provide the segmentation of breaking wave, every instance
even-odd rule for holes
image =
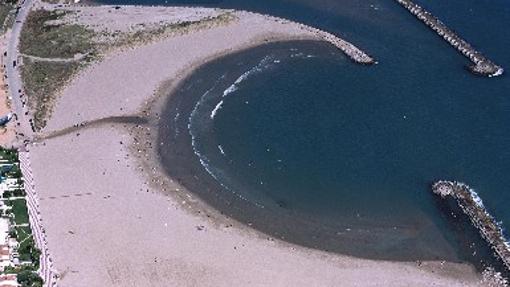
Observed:
[[[192,148],[195,154],[206,171],[223,187],[243,200],[248,201],[256,205],[257,207],[264,208],[263,205],[254,200],[250,200],[243,195],[231,188],[230,185],[225,183],[226,178],[223,175],[223,171],[215,167],[210,164],[210,159],[199,151],[197,136],[201,132],[194,131],[193,127],[206,130],[210,128],[212,121],[224,104],[224,98],[238,90],[241,83],[254,75],[262,72],[280,63],[280,61],[270,56],[265,56],[253,67],[242,74],[220,94],[220,100],[214,107],[210,104],[212,99],[216,98],[213,93],[225,77],[225,75],[223,75],[217,80],[213,86],[204,93],[194,107],[189,117],[188,124],[188,130],[191,137]],[[203,115],[204,109],[208,109],[212,107],[212,109],[207,120]],[[218,144],[218,151],[222,156],[226,156],[222,146]]]
[[[238,90],[239,84],[248,79],[252,75],[260,73],[276,64],[280,63],[280,61],[270,56],[265,56],[257,65],[253,67],[249,70],[245,72],[234,81],[228,88],[224,90],[222,94],[222,98],[224,98],[228,95]],[[222,107],[223,105],[223,100],[221,100],[215,107],[211,112],[210,117],[213,120],[217,113]]]

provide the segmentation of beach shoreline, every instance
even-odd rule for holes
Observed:
[[[334,222],[318,221],[301,216],[297,212],[276,206],[267,205],[261,206],[255,201],[251,201],[221,185],[212,175],[208,173],[196,155],[188,129],[188,117],[206,88],[193,82],[193,77],[186,77],[171,86],[163,85],[159,93],[166,102],[156,105],[154,116],[161,118],[161,124],[156,124],[157,120],[152,120],[151,130],[158,130],[158,134],[150,140],[144,139],[139,142],[160,143],[154,151],[157,155],[146,162],[159,162],[159,166],[166,174],[185,187],[193,196],[197,197],[207,205],[227,216],[233,218],[262,232],[261,238],[279,239],[310,248],[370,259],[403,261],[450,260],[458,263],[459,259],[452,256],[453,250],[444,250],[443,259],[430,252],[421,253],[415,250],[389,248],[384,250],[379,247],[388,238],[395,240],[409,240],[413,235],[421,232],[420,228],[424,227],[411,224],[399,226],[397,231],[392,223],[387,223],[356,220],[345,218],[336,218]],[[224,80],[231,83],[248,69],[256,65],[258,61],[249,62],[246,50],[241,50],[224,57],[215,58],[194,70],[192,74],[202,73],[194,78],[206,82],[208,72],[201,71],[205,69],[218,74],[207,84],[202,85],[208,88],[218,83],[213,83],[218,76],[228,74],[235,75],[232,80]],[[309,45],[318,46],[322,49],[328,49],[327,44],[316,42],[301,42],[293,42],[266,44],[249,50],[250,55],[260,59],[265,57],[265,46],[270,45],[272,51],[289,49]],[[218,66],[232,67],[236,66],[233,56],[243,60],[244,64],[240,69],[217,70]],[[360,237],[363,237],[363,243],[355,244]],[[147,145],[142,151],[152,149]],[[371,229],[370,234],[366,234],[365,229]],[[185,93],[192,86],[192,93]],[[305,54],[311,51],[299,50]],[[425,221],[419,225],[431,224]],[[215,68],[204,67],[214,65]],[[311,229],[315,231],[311,237]],[[339,231],[344,231],[340,237]]]
[[[155,129],[168,95],[201,66],[225,55],[255,47],[265,43],[293,40],[319,40],[291,24],[276,24],[254,14],[241,14],[240,22],[167,39],[109,55],[81,72],[62,93],[52,117],[37,143],[30,147],[33,171],[40,199],[41,211],[56,269],[61,273],[60,286],[135,286],[149,282],[151,286],[208,286],[231,285],[256,286],[264,285],[283,286],[337,285],[348,286],[429,286],[433,282],[439,286],[478,286],[479,276],[470,265],[445,262],[395,262],[366,260],[309,249],[277,240],[268,240],[267,236],[237,222],[209,207],[163,173],[151,146],[158,144]],[[102,118],[136,116],[148,119],[148,124],[135,124],[127,122],[103,122],[99,125],[86,125]],[[81,123],[85,125],[48,139],[43,137]]]

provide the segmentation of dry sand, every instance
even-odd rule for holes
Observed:
[[[480,277],[468,265],[433,262],[425,262],[420,268],[415,264],[364,260],[311,250],[277,241],[268,240],[262,235],[218,215],[213,215],[214,219],[196,213],[197,204],[190,206],[181,202],[187,195],[183,189],[175,185],[166,188],[179,190],[178,194],[166,195],[152,185],[147,184],[147,174],[139,171],[140,162],[129,147],[134,145],[132,125],[113,123],[91,126],[46,140],[30,147],[36,189],[40,198],[40,209],[55,267],[61,274],[60,286],[340,286],[475,286]],[[178,81],[192,68],[214,57],[271,40],[314,38],[291,23],[276,23],[256,14],[238,13],[239,21],[230,24],[162,40],[152,44],[113,54],[82,72],[64,91],[44,132],[49,133],[70,127],[83,121],[91,121],[105,117],[137,114],[151,100],[161,84],[169,80]],[[201,214],[215,212],[202,209]]]
[[[206,17],[213,17],[218,15],[223,11],[222,9],[208,8],[169,7],[156,6],[154,7],[142,6],[129,6],[131,7],[119,6],[118,10],[114,6],[99,9],[94,6],[70,6],[65,9],[75,12],[66,15],[64,21],[72,20],[86,26],[98,32],[106,31],[110,33],[115,32],[128,32],[146,29],[156,28],[162,24],[175,23],[189,21],[196,21]],[[146,17],[149,13],[152,17]]]
[[[11,112],[10,103],[8,96],[7,89],[5,85],[4,73],[3,64],[3,54],[2,57],[2,61],[0,61],[1,66],[0,69],[0,117],[4,116]],[[5,126],[0,128],[0,146],[5,147],[12,147],[14,143],[16,137],[15,130],[15,124],[14,120]],[[0,36],[0,51],[5,51],[5,46],[6,36],[5,34]]]

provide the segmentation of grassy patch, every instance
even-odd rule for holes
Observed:
[[[24,81],[26,93],[28,97],[28,102],[30,107],[34,113],[34,126],[38,130],[45,126],[47,118],[51,115],[52,109],[58,92],[73,76],[77,71],[81,64],[77,62],[70,62],[66,63],[56,62],[45,62],[33,61],[24,57],[24,62],[21,68],[21,74]]]
[[[39,130],[45,126],[47,120],[51,114],[57,94],[77,72],[79,68],[89,61],[94,57],[96,49],[93,39],[94,32],[80,25],[63,23],[62,19],[65,14],[71,12],[57,11],[48,11],[40,9],[30,13],[21,33],[20,46],[21,53],[42,58],[60,58],[69,59],[78,54],[86,54],[88,55],[79,61],[62,62],[56,61],[41,61],[24,56],[24,62],[21,68],[22,78],[24,82],[29,106],[33,112],[35,129]]]
[[[44,283],[43,279],[36,272],[29,270],[23,270],[18,273],[17,280],[21,287],[42,287]]]
[[[8,171],[4,173],[4,177],[5,176],[13,178],[21,178],[22,176],[21,170],[19,166],[15,164],[13,164]]]
[[[27,204],[25,199],[18,199],[10,201],[10,204],[12,204],[12,211],[15,217],[15,223],[19,225],[20,224],[24,224],[29,223],[28,212],[26,204]]]
[[[14,18],[13,11],[17,2],[17,0],[0,0],[0,35],[4,32],[7,27],[11,26],[14,21]]]
[[[18,155],[16,150],[12,149],[8,149],[2,148],[0,146],[0,159],[8,160],[8,161],[13,163],[18,161]]]
[[[35,56],[47,58],[70,58],[79,53],[84,54],[93,51],[92,37],[94,36],[94,32],[80,25],[72,24],[65,24],[60,21],[67,12],[57,11],[36,10],[30,13],[25,23],[21,34],[20,43],[20,49],[22,53]]]
[[[28,226],[23,227],[15,227],[16,233],[16,238],[19,243],[18,251],[20,260],[23,261],[31,261],[33,269],[36,270],[39,266],[40,251],[35,245],[32,235],[32,229]]]
[[[115,46],[128,46],[149,43],[163,37],[173,35],[180,35],[189,33],[192,31],[196,31],[226,24],[236,19],[236,16],[229,12],[226,12],[214,17],[207,17],[203,19],[195,21],[184,21],[179,23],[175,23],[163,25],[155,29],[140,30],[133,33],[129,33],[120,38],[115,44]]]
[[[39,258],[41,253],[39,249],[35,246],[35,242],[31,236],[22,241],[18,241],[20,242],[18,250],[20,260],[23,261],[31,261],[34,267],[38,269],[39,263]]]
[[[22,197],[26,196],[26,193],[24,189],[17,189],[13,190],[6,190],[3,192],[3,196],[4,198],[15,197]]]
[[[1,1],[0,4],[0,31],[2,31],[5,25],[6,19],[9,14],[9,13],[13,8],[12,4]]]
[[[44,58],[72,58],[77,54],[88,54],[83,60],[72,62],[41,61],[36,58],[24,57],[21,73],[24,83],[30,109],[33,113],[35,130],[40,130],[46,125],[46,121],[51,115],[58,93],[82,67],[98,57],[99,53],[121,46],[129,46],[151,42],[161,37],[179,34],[183,34],[224,24],[237,18],[229,12],[197,21],[193,21],[164,25],[155,29],[150,29],[124,34],[117,38],[113,35],[108,35],[116,39],[111,42],[100,44],[96,42],[96,35],[94,31],[77,24],[65,24],[62,20],[66,13],[72,13],[61,11],[48,11],[40,9],[30,13],[21,33],[20,49],[23,54]]]
[[[21,242],[30,237],[32,232],[30,227],[28,226],[25,226],[21,227],[15,227],[16,233],[16,238],[18,242]]]

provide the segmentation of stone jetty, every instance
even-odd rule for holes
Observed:
[[[488,213],[484,206],[482,201],[475,191],[473,190],[467,185],[463,183],[452,181],[438,181],[433,184],[432,191],[443,198],[450,196],[455,199],[458,204],[465,214],[469,217],[471,222],[479,231],[482,236],[489,244],[497,257],[501,260],[509,272],[510,270],[510,243],[505,239],[501,225]]]
[[[300,24],[303,29],[311,32],[315,34],[324,40],[330,43],[338,48],[351,58],[354,61],[361,64],[378,64],[375,60],[364,52],[352,44],[328,32],[315,28],[306,25]]]
[[[300,29],[308,32],[315,35],[318,38],[330,43],[339,49],[355,62],[361,64],[370,65],[378,63],[373,58],[363,51],[354,45],[347,41],[331,33],[300,23],[295,22],[285,19],[273,16],[268,15],[264,15],[265,18],[279,23],[292,23],[297,25]],[[241,11],[244,13],[256,14],[256,13],[245,11]]]
[[[474,49],[471,45],[456,34],[437,18],[420,6],[409,0],[395,0],[433,30],[473,63],[469,68],[473,73],[491,77],[503,74],[503,68],[497,65],[485,57],[479,52]]]

